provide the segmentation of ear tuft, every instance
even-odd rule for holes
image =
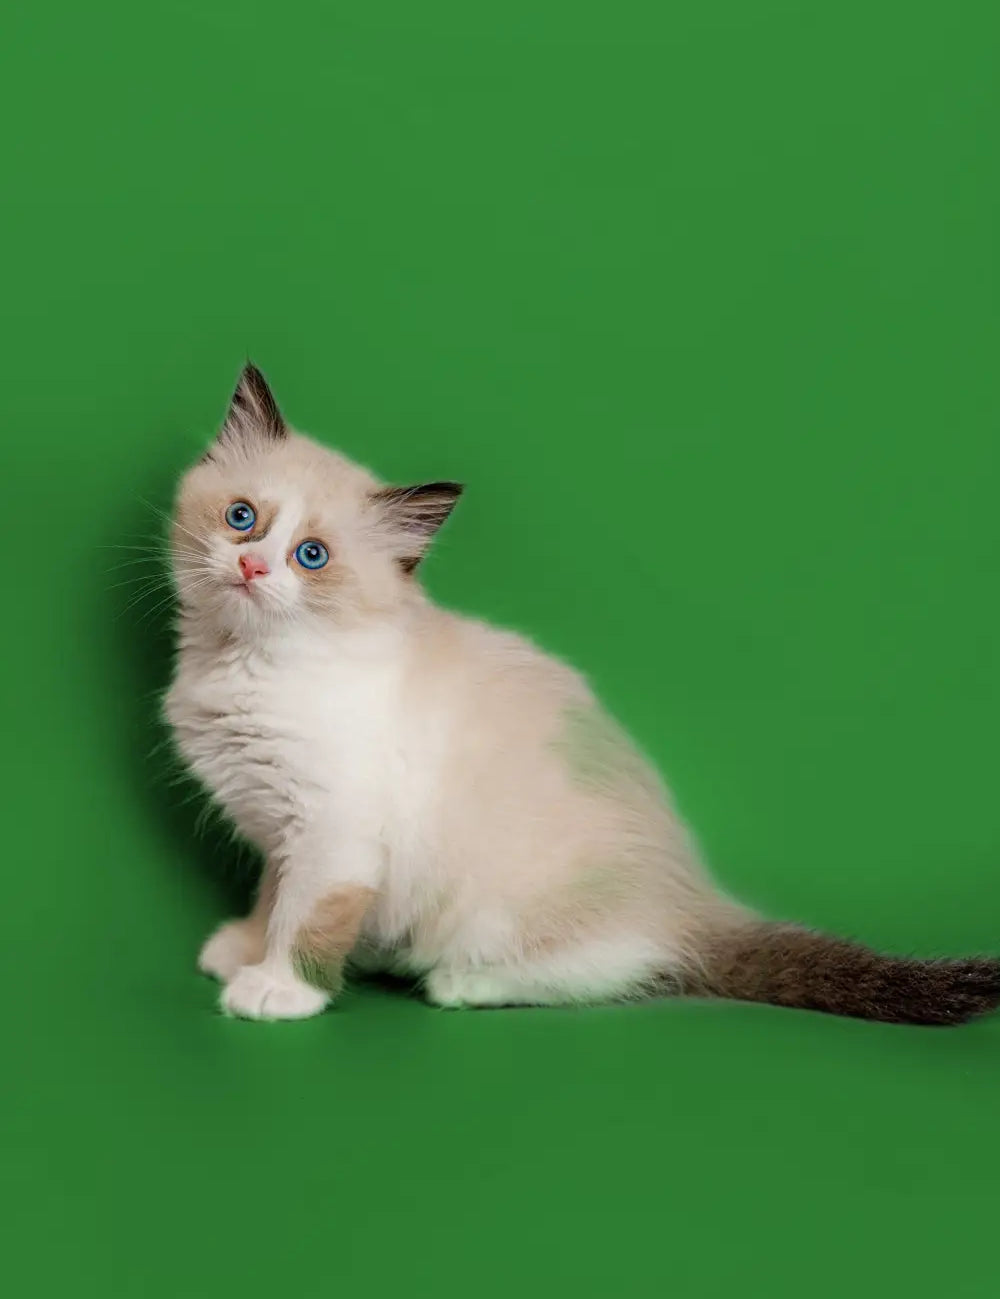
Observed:
[[[248,362],[243,369],[232,397],[225,421],[218,435],[220,442],[239,442],[250,436],[274,441],[282,439],[287,435],[287,427],[276,401],[264,376],[256,366]]]
[[[463,485],[453,482],[442,481],[405,487],[387,487],[372,493],[372,500],[381,510],[386,521],[398,539],[399,563],[406,573],[410,573],[417,567],[427,550],[433,537],[449,516],[463,491]]]

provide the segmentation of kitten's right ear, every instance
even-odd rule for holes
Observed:
[[[248,361],[243,369],[230,403],[226,418],[218,434],[218,441],[223,444],[237,444],[249,437],[273,441],[282,440],[287,434],[287,427],[277,403],[263,375],[258,368]]]
[[[420,562],[437,531],[447,519],[464,489],[462,484],[448,481],[439,481],[406,487],[383,487],[372,493],[371,500],[381,512],[393,538],[396,557],[405,573],[412,573]]]

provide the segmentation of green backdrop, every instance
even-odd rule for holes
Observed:
[[[1000,1021],[951,1032],[875,1026],[759,1007],[689,1003],[576,1011],[436,1012],[397,989],[357,989],[322,1019],[274,1026],[225,1021],[193,963],[200,939],[232,906],[243,877],[218,832],[196,835],[197,806],[168,784],[153,717],[170,650],[155,598],[128,610],[129,545],[154,534],[174,478],[210,433],[248,353],[265,369],[291,419],[394,479],[458,477],[470,486],[427,572],[440,599],[523,629],[580,665],[668,774],[721,879],[758,906],[894,949],[927,953],[1000,949],[997,616],[997,17],[987,2],[716,0],[333,1],[44,2],[4,16],[2,226],[4,897],[0,915],[4,1254],[17,1293],[172,1297],[350,1293],[817,1296],[997,1294]]]

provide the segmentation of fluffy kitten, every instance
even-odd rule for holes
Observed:
[[[218,438],[180,483],[172,535],[172,560],[179,605],[179,654],[165,710],[182,756],[266,863],[253,913],[223,925],[204,945],[198,965],[223,982],[222,1006],[235,1015],[271,1019],[315,1015],[337,993],[345,963],[420,978],[430,1001],[445,1007],[588,1002],[670,993],[722,996],[891,1021],[953,1025],[1000,1002],[1000,963],[987,959],[929,962],[881,956],[862,947],[757,917],[720,893],[701,868],[659,778],[601,710],[581,676],[518,636],[437,608],[423,594],[414,570],[462,491],[456,483],[438,482],[403,489],[384,486],[365,470],[288,428],[261,373],[247,365]]]

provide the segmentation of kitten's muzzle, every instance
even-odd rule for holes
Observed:
[[[242,553],[239,559],[238,564],[244,582],[248,584],[257,578],[268,574],[270,570],[268,565],[264,559],[258,555],[251,553]]]

